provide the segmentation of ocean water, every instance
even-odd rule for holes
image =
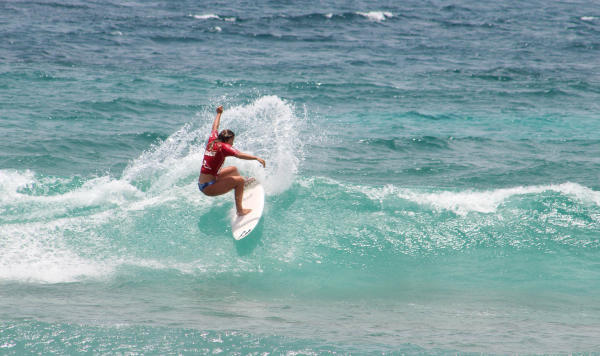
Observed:
[[[595,1],[464,1],[261,1],[253,2],[138,0],[0,0],[0,354],[484,354],[600,353],[600,6]],[[197,191],[196,180],[216,106],[225,106],[221,126],[237,132],[236,147],[267,159],[266,170],[254,162],[231,159],[225,162],[262,181],[267,192],[265,212],[258,228],[245,240],[234,242],[228,221],[233,207],[232,194],[209,199]]]

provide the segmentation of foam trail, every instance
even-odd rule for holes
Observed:
[[[111,272],[113,268],[101,262],[82,257],[66,245],[64,241],[64,232],[73,230],[78,223],[72,219],[62,219],[49,222],[6,225],[0,226],[0,233],[3,237],[0,242],[0,249],[2,253],[0,257],[0,280],[11,280],[48,283],[71,282],[77,281],[82,277],[99,277],[104,276]]]

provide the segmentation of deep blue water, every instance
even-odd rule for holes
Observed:
[[[0,1],[0,353],[263,354],[339,354],[564,353],[600,351],[600,139],[600,6],[594,2],[492,1],[263,1],[259,2],[129,1],[41,1]],[[265,171],[255,163],[231,159],[227,162],[262,181],[267,192],[265,214],[255,233],[235,244],[228,221],[233,204],[231,194],[211,199],[198,192],[195,184],[216,106],[225,106],[221,126],[237,132],[236,147],[267,159]]]

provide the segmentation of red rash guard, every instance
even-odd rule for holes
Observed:
[[[219,170],[224,162],[225,158],[229,156],[234,156],[239,153],[237,150],[233,149],[231,145],[221,142],[213,142],[217,139],[218,135],[216,130],[211,133],[204,155],[204,158],[201,170],[201,174],[209,174],[217,177]]]

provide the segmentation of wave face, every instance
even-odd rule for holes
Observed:
[[[596,251],[600,246],[599,233],[600,193],[575,183],[498,189],[491,191],[437,191],[400,188],[392,185],[376,188],[341,183],[327,178],[294,179],[290,181],[274,167],[275,176],[259,177],[267,187],[269,208],[257,240],[267,239],[278,255],[266,251],[253,257],[239,256],[231,244],[227,219],[232,203],[230,196],[211,199],[196,193],[195,176],[201,152],[191,152],[183,156],[155,159],[168,143],[173,153],[176,136],[187,139],[197,133],[183,130],[130,166],[123,178],[98,177],[73,186],[73,182],[54,178],[36,178],[33,173],[2,172],[3,204],[3,254],[0,260],[2,279],[6,281],[56,283],[119,277],[121,267],[137,266],[154,270],[177,270],[182,273],[201,276],[237,272],[263,272],[267,269],[291,272],[308,268],[315,264],[376,272],[381,268],[394,270],[407,268],[405,259],[426,258],[483,248],[496,249],[510,255],[560,253],[573,250]],[[208,239],[216,244],[210,250],[200,251]],[[164,169],[175,164],[183,169]],[[216,247],[222,255],[214,255]],[[255,166],[244,171],[250,173]]]
[[[598,350],[599,320],[600,140],[599,100],[600,16],[595,2],[513,2],[366,1],[292,2],[141,1],[21,0],[0,3],[0,354],[232,353],[325,354],[589,353]],[[267,191],[265,216],[251,237],[235,243],[228,222],[234,204],[231,194],[210,198],[199,193],[195,184],[216,106],[226,107],[221,126],[236,132],[236,147],[267,159],[266,170],[255,162],[230,159],[225,163],[261,180]]]

